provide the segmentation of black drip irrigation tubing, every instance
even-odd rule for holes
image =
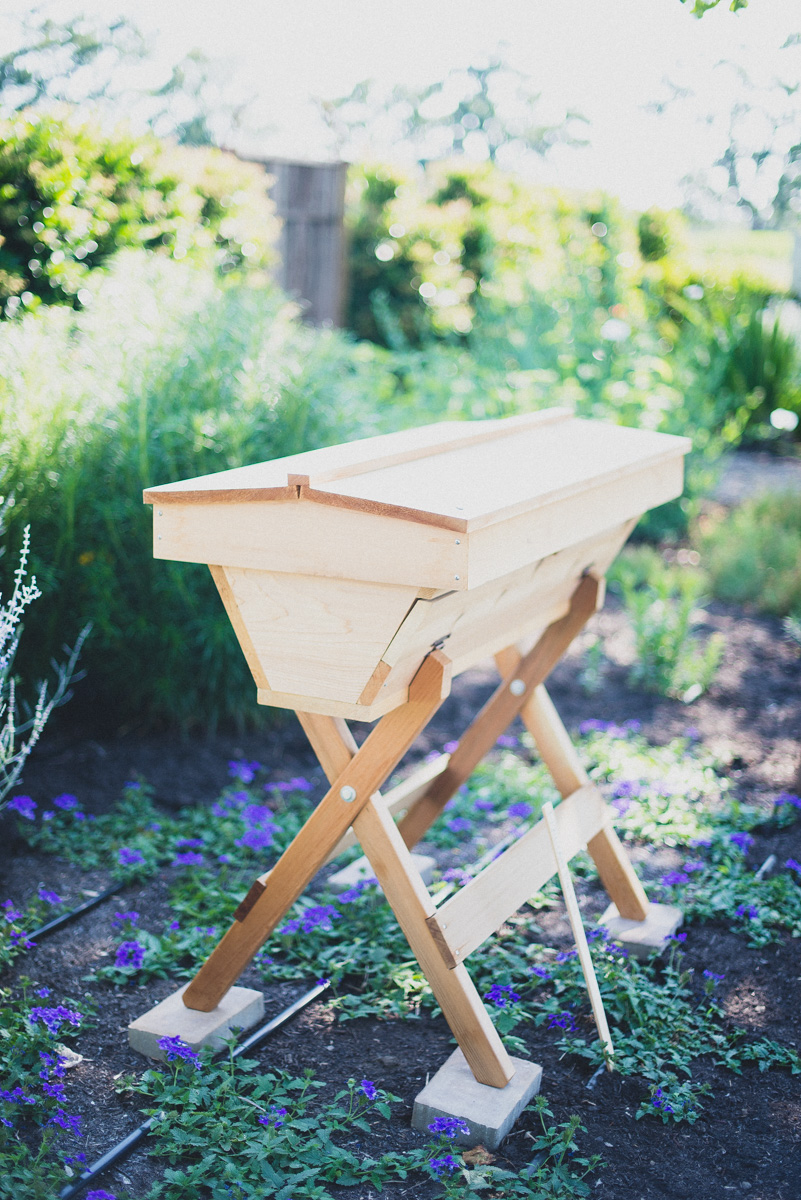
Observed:
[[[128,884],[124,882],[118,882],[70,911],[55,918],[37,930],[25,935],[27,939],[35,943],[36,939],[46,936],[75,919],[79,916],[99,905],[107,899],[121,892]]]
[[[94,1182],[100,1175],[125,1158],[145,1139],[161,1114],[156,1113],[145,1121],[83,1171],[77,1180],[65,1186],[59,1194],[59,1200],[69,1200],[80,1195],[90,1183]],[[306,992],[279,1014],[238,1043],[232,1053],[232,1058],[236,1059],[254,1048],[287,1023],[310,1003],[330,987],[328,980],[320,982]],[[227,1053],[224,1048],[219,1054]]]

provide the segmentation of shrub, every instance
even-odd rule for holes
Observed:
[[[92,270],[107,261],[119,248],[129,246],[158,249],[181,259],[189,253],[209,252],[222,270],[230,270],[248,261],[263,262],[276,227],[265,192],[263,171],[216,151],[169,148],[152,136],[141,137],[119,127],[112,134],[66,110],[62,112],[16,114],[0,121],[0,313],[11,314],[21,305],[32,309],[41,303],[61,302],[75,305],[92,299],[85,285]]]
[[[753,604],[758,610],[782,616],[793,615],[801,618],[801,494],[767,494],[746,502],[717,520],[707,520],[698,532],[698,543],[702,550],[714,594],[722,600],[738,604]]]

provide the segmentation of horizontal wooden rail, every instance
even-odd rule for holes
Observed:
[[[455,967],[490,936],[558,871],[546,824],[541,821],[436,911],[427,921],[448,965]],[[555,811],[560,840],[568,861],[609,823],[610,813],[598,789],[591,784],[580,788],[559,804]]]

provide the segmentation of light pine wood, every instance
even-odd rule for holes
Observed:
[[[455,446],[485,442],[507,437],[515,431],[570,418],[569,409],[552,408],[504,419],[441,422],[340,444],[146,489],[144,495],[144,503],[203,503],[220,500],[238,502],[251,499],[271,499],[286,492],[288,479],[292,480],[290,487],[316,485],[452,451]]]
[[[450,970],[426,921],[436,911],[433,902],[391,817],[384,799],[376,793],[355,818],[353,828],[383,891],[477,1080],[494,1087],[504,1087],[514,1073],[512,1064],[465,968]],[[315,752],[329,779],[341,773],[347,760],[357,751],[352,736],[346,727],[330,718],[298,714]]]
[[[513,680],[506,679],[487,702],[460,741],[446,768],[432,783],[427,793],[403,819],[398,827],[408,847],[417,843],[440,813],[449,799],[466,780],[521,709],[528,695],[545,679],[561,657],[577,633],[596,609],[601,586],[593,576],[585,576],[572,595],[569,612],[547,628],[531,651],[517,666],[514,679],[523,682],[523,692],[515,695],[510,686]]]
[[[240,611],[236,598],[227,578],[225,568],[209,563],[209,569],[237,638],[257,687],[268,690],[270,686],[259,653],[253,643],[246,621]]]
[[[154,558],[205,563],[293,574],[450,590],[467,588],[467,541],[449,529],[361,511],[349,511],[328,505],[292,500],[270,503],[247,500],[234,505],[222,503],[157,505],[154,509]]]
[[[229,567],[216,569],[226,580],[238,618],[271,691],[358,704],[386,648],[417,597],[417,588],[341,579],[328,579]],[[417,667],[424,656],[429,646],[418,656]]]
[[[560,793],[564,798],[590,781],[566,730],[545,688],[540,686],[521,710],[521,718],[534,740],[538,750]],[[619,913],[627,919],[642,921],[647,918],[649,905],[648,897],[615,831],[610,818],[588,843],[587,848],[594,862],[604,887],[617,906]],[[502,660],[504,669],[510,669],[511,656],[507,653]]]
[[[428,924],[446,961],[453,965],[461,963],[489,937],[556,873],[557,867],[545,823],[540,820],[500,856],[440,907],[429,919]],[[597,789],[591,785],[581,789],[561,803],[555,812],[566,857],[570,858],[581,850],[608,819],[607,807]]]
[[[435,652],[425,660],[411,688],[409,703],[391,713],[372,731],[358,754],[349,761],[335,782],[270,872],[266,887],[257,880],[239,910],[241,920],[235,921],[182,995],[187,1007],[211,1012],[291,906],[296,901],[372,793],[380,787],[436,711],[449,688],[449,665],[446,656]],[[348,803],[342,796],[342,789],[353,789],[356,797]]]
[[[606,1059],[607,1070],[612,1070],[613,1047],[605,1011],[580,912],[568,865],[567,857],[563,850],[561,839],[552,804],[548,802],[542,806],[542,812],[556,862],[558,874],[578,955],[588,992],[595,1023]]]
[[[573,543],[579,530],[582,539],[601,534],[610,528],[641,515],[645,508],[655,507],[681,494],[683,479],[683,459],[679,456],[649,465],[634,473],[604,479],[596,483],[588,478],[584,490],[565,495],[555,494],[537,506],[531,506],[521,513],[468,531],[469,552],[468,583],[471,588],[551,554]]]

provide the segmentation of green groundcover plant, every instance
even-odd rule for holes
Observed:
[[[753,946],[801,934],[801,864],[790,858],[771,875],[756,872],[751,853],[756,828],[785,828],[799,817],[801,798],[782,792],[768,815],[738,801],[691,731],[665,746],[651,747],[633,721],[621,726],[590,720],[581,728],[583,756],[614,810],[622,837],[673,852],[679,865],[650,883],[656,894],[683,907],[688,924],[675,938],[667,962],[636,962],[599,927],[590,931],[590,946],[615,1048],[615,1069],[636,1082],[640,1098],[635,1117],[671,1124],[701,1121],[712,1092],[697,1068],[706,1063],[727,1071],[782,1069],[801,1074],[797,1050],[768,1038],[753,1038],[732,1025],[719,998],[726,985],[723,964],[711,963],[696,975],[683,964],[695,922],[718,920]],[[118,1083],[149,1114],[158,1114],[150,1145],[165,1171],[151,1196],[243,1195],[327,1197],[327,1184],[380,1186],[393,1180],[435,1179],[447,1197],[480,1195],[487,1187],[514,1198],[586,1196],[599,1161],[582,1155],[578,1117],[556,1122],[545,1098],[536,1101],[535,1158],[517,1174],[486,1163],[465,1163],[454,1141],[457,1122],[435,1124],[428,1144],[371,1156],[355,1148],[359,1131],[379,1136],[396,1100],[364,1078],[333,1094],[310,1074],[301,1078],[200,1055],[173,1039],[166,1066]],[[73,795],[58,795],[47,808],[22,795],[11,799],[21,834],[37,850],[141,883],[168,869],[170,917],[160,926],[128,908],[108,914],[114,950],[85,980],[95,998],[109,987],[144,987],[152,978],[192,976],[230,919],[230,899],[281,852],[310,811],[312,785],[304,778],[274,781],[256,761],[231,761],[231,782],[211,808],[191,807],[169,817],[154,808],[146,784],[132,781],[115,811],[92,820]],[[343,893],[318,887],[291,910],[254,961],[267,983],[329,978],[335,1018],[408,1019],[437,1005],[389,909],[370,880]],[[4,1090],[0,1094],[0,1158],[20,1197],[41,1197],[82,1164],[65,1140],[80,1122],[70,1101],[64,1034],[80,1035],[96,1001],[54,997],[25,980],[5,992]],[[471,966],[480,993],[510,1052],[527,1055],[526,1029],[538,1028],[562,1052],[596,1070],[604,1066],[575,950],[555,951],[542,943],[536,913],[560,901],[552,882],[503,927]],[[430,843],[444,865],[457,837],[477,863],[505,839],[529,828],[554,792],[528,742],[509,737],[455,797]],[[41,885],[25,905],[6,901],[0,933],[3,964],[24,953],[46,912],[63,910],[67,900]],[[435,897],[466,881],[476,868],[443,866]],[[592,862],[579,856],[573,868],[578,879],[594,880]]]

